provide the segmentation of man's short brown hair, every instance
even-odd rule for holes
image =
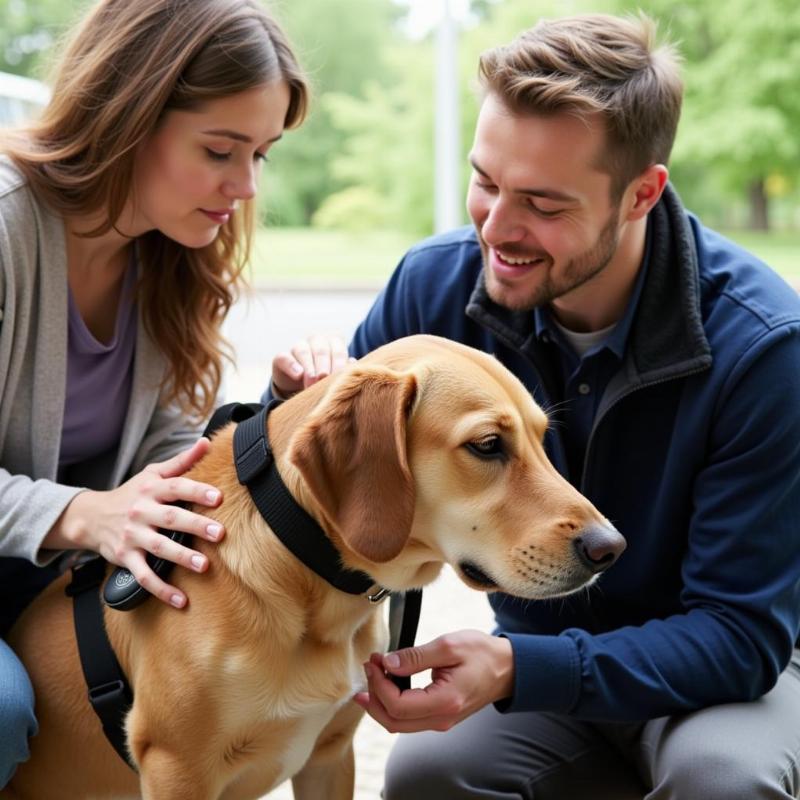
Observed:
[[[484,90],[494,94],[515,114],[543,114],[571,113],[583,116],[599,113],[606,121],[607,145],[599,168],[612,176],[612,199],[618,201],[627,185],[648,166],[658,163],[667,165],[679,120],[683,90],[676,51],[671,45],[655,46],[655,23],[642,13],[635,17],[588,15],[541,21],[509,44],[486,51],[481,57],[479,71]]]

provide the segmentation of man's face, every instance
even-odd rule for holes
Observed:
[[[470,159],[473,169],[467,200],[468,211],[477,231],[484,261],[486,285],[491,299],[508,308],[521,310],[566,299],[579,287],[591,288],[589,282],[613,261],[619,242],[619,207],[611,204],[611,177],[598,168],[606,135],[598,119],[580,119],[566,114],[550,116],[512,115],[497,97],[489,93],[482,105]]]

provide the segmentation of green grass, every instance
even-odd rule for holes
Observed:
[[[358,286],[379,287],[383,285],[405,252],[415,242],[414,238],[393,232],[352,233],[301,228],[269,228],[258,231],[253,252],[251,277],[256,285],[285,286]]]
[[[796,286],[800,286],[800,231],[785,231],[763,232],[742,230],[726,231],[725,235],[762,259],[789,282]]]
[[[255,285],[324,287],[365,286],[375,288],[383,285],[408,247],[415,242],[413,237],[393,232],[354,233],[318,230],[310,228],[272,228],[260,230],[255,243],[251,276]],[[800,286],[800,231],[759,232],[737,230],[724,233],[758,256],[794,285]]]

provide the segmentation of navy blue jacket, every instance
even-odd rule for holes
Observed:
[[[800,628],[800,302],[795,292],[761,262],[688,215],[670,186],[649,216],[650,260],[627,341],[624,362],[605,390],[589,437],[579,489],[615,524],[629,542],[626,552],[589,592],[551,601],[527,602],[492,594],[498,629],[512,641],[516,669],[515,692],[505,710],[547,710],[607,720],[642,720],[725,702],[755,699],[770,689],[788,663]],[[467,228],[426,240],[409,251],[354,336],[350,353],[358,357],[393,339],[416,333],[437,334],[495,354],[546,408],[557,394],[552,369],[534,332],[532,313],[511,311],[492,303],[483,286],[481,255],[473,229]],[[549,456],[566,477],[564,448],[555,425],[545,441]]]

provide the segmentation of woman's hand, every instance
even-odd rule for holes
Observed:
[[[272,361],[272,390],[276,396],[285,399],[310,386],[327,376],[340,370],[348,363],[356,360],[349,357],[344,341],[340,337],[317,335],[295,343],[290,352],[279,353]]]
[[[189,449],[164,462],[149,465],[118,488],[107,491],[85,491],[75,496],[43,542],[42,547],[58,549],[75,548],[93,550],[112,563],[127,568],[145,589],[163,601],[181,609],[188,600],[180,590],[157,577],[146,561],[147,552],[197,572],[204,572],[208,566],[207,558],[199,552],[172,541],[156,530],[162,528],[189,533],[214,542],[218,542],[224,533],[221,523],[170,503],[178,500],[215,508],[221,501],[221,492],[212,486],[182,476],[205,455],[209,446],[209,439],[201,438]]]

